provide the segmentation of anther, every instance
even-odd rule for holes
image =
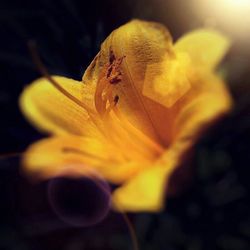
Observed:
[[[113,64],[113,63],[116,59],[116,58],[112,49],[111,48],[110,46],[109,60],[109,63],[112,64]]]
[[[116,106],[119,100],[119,96],[117,94],[114,98],[114,102]]]
[[[108,69],[107,73],[106,78],[109,78],[111,75],[113,68],[111,65]]]
[[[114,77],[111,79],[110,78],[110,82],[109,80],[110,84],[114,84],[115,85],[119,83],[120,81],[121,83],[122,77],[121,79],[121,74],[118,74],[118,75]]]

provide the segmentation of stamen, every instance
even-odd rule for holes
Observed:
[[[107,112],[107,101],[111,98],[113,98],[112,95],[113,88],[108,85],[115,85],[121,82],[122,80],[122,74],[120,70],[120,67],[122,62],[125,57],[126,56],[120,57],[122,58],[116,59],[116,58],[111,48],[110,50],[109,63],[104,66],[100,73],[99,80],[98,78],[97,85],[95,95],[95,106],[98,113],[102,116],[106,114]]]
[[[130,158],[131,160],[140,162],[141,163],[148,163],[148,161],[152,161],[155,157],[155,152],[151,148],[145,147],[144,142],[140,140],[135,140],[135,136],[131,136],[130,132],[122,123],[117,116],[112,113],[113,115],[111,118],[111,113],[107,120],[110,119],[109,124],[110,128],[108,129],[112,128],[112,135],[118,146],[121,149],[125,152],[126,156]],[[104,122],[107,123],[107,121]]]
[[[123,57],[116,59],[114,54],[111,50],[109,61],[110,65],[105,66],[101,72],[97,85],[95,95],[95,105],[97,113],[67,91],[51,77],[41,61],[40,58],[36,52],[35,44],[30,41],[29,45],[33,59],[39,70],[48,80],[52,85],[68,98],[83,108],[87,111],[91,119],[94,123],[102,132],[106,139],[111,140],[117,145],[118,141],[116,139],[122,135],[127,138],[130,136],[126,132],[130,132],[146,145],[158,153],[162,153],[164,150],[160,145],[152,140],[136,128],[130,123],[127,120],[119,111],[117,107],[117,104],[119,100],[119,96],[117,95],[113,98],[113,91],[114,85],[118,84],[122,80],[121,77],[122,75],[120,69],[119,69],[122,62],[125,57]],[[115,129],[110,134],[110,128],[104,129],[99,124],[99,120],[97,112],[106,123],[104,127],[113,123],[108,122],[110,113],[113,110],[119,121],[119,126],[117,123]],[[137,158],[144,155],[146,151],[142,149],[139,144],[137,145],[131,142],[137,149],[137,154],[131,154],[129,158],[133,159],[133,156]],[[128,157],[127,153],[123,154],[124,159]],[[119,144],[123,145],[122,140]],[[109,107],[106,106],[109,101]],[[125,147],[123,152],[127,151]],[[116,132],[118,136],[115,136]],[[121,129],[124,130],[122,133]]]
[[[109,83],[110,81],[110,84],[114,84],[115,85],[121,82],[122,79],[120,74],[119,74],[115,76],[111,79],[110,79]]]
[[[127,162],[129,161],[133,161],[146,162],[146,158],[144,153],[140,152],[139,153],[138,145],[132,140],[131,139],[127,133],[115,120],[108,115],[104,117],[104,122],[106,126],[106,132],[108,136],[107,139],[112,143],[110,144],[114,145],[114,150],[116,151],[116,155],[118,152],[123,157],[123,161]],[[130,146],[130,150],[128,155],[128,143]],[[123,143],[125,139],[127,143]],[[119,150],[115,149],[119,148]]]
[[[113,69],[111,65],[108,69],[106,77],[108,79],[110,76]]]
[[[95,97],[95,105],[97,112],[101,115],[103,115],[105,113],[106,107],[106,102],[103,96],[104,91],[107,86],[106,80],[104,76],[104,70],[102,70],[102,71],[99,78],[96,88]]]
[[[134,140],[130,141],[130,145],[135,148],[133,156],[137,159],[143,160],[143,156],[145,159],[149,159],[149,155],[147,149],[142,149],[142,148],[139,142],[143,142],[146,146],[155,152],[159,154],[163,153],[164,151],[163,147],[148,137],[143,133],[136,128],[130,123],[127,120],[119,111],[117,104],[119,100],[119,96],[117,95],[113,98],[113,93],[114,85],[118,84],[122,79],[122,74],[120,68],[122,62],[125,57],[123,57],[116,59],[112,51],[110,51],[109,65],[104,66],[100,74],[95,95],[95,102],[96,108],[98,112],[101,116],[107,129],[108,137],[109,141],[110,139],[116,144],[121,145],[127,153],[127,147],[124,148],[124,144],[122,140],[117,140],[116,133],[119,139],[122,137],[129,141],[130,136],[128,132],[132,133],[138,140],[136,144]],[[114,112],[119,121],[115,122],[114,117],[110,117],[111,111],[115,111]],[[112,133],[109,132],[112,126]],[[145,156],[147,151],[147,156]]]
[[[103,118],[107,117],[108,115],[118,103],[119,99],[119,96],[117,95],[113,98],[112,94],[112,90],[113,88],[109,90],[109,94],[108,92],[106,96],[105,95],[106,101],[107,102],[108,100],[109,104],[109,105],[104,114]]]
[[[116,59],[114,52],[110,46],[109,60],[109,63],[112,64],[113,64],[113,63]]]
[[[114,98],[114,102],[116,106],[117,105],[119,100],[119,96],[117,94]]]
[[[37,52],[35,43],[33,41],[29,41],[28,45],[34,62],[41,74],[46,78],[47,78],[50,83],[65,96],[75,103],[79,106],[85,109],[89,116],[91,120],[100,131],[105,135],[105,131],[103,131],[102,126],[98,123],[100,122],[96,112],[86,105],[79,100],[68,92],[55,81],[50,75],[41,61],[39,56]],[[98,106],[97,103],[96,106]]]
[[[161,154],[165,151],[163,147],[159,144],[151,139],[138,129],[131,124],[124,116],[119,110],[116,105],[113,109],[114,112],[120,120],[124,127],[133,134],[140,140],[144,142],[145,144],[146,145],[153,149],[160,154]]]

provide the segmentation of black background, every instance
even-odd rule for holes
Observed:
[[[28,47],[28,41],[32,39],[36,42],[40,56],[51,74],[57,74],[80,79],[85,69],[98,51],[100,44],[113,29],[134,18],[158,21],[166,25],[175,39],[187,31],[201,26],[203,21],[194,14],[190,1],[144,0],[114,0],[92,1],[68,0],[57,1],[41,0],[34,1],[0,0],[0,148],[1,152],[0,179],[0,249],[68,250],[89,249],[132,249],[128,231],[122,216],[111,212],[104,221],[94,227],[76,228],[59,220],[48,204],[47,183],[32,185],[19,172],[19,158],[8,153],[22,153],[29,144],[43,136],[28,124],[21,114],[18,107],[18,97],[24,86],[40,76],[32,61]],[[171,250],[182,249],[193,250],[210,249],[238,250],[249,249],[250,229],[250,180],[250,150],[250,106],[249,77],[250,53],[248,47],[249,41],[234,36],[232,49],[223,64],[227,71],[229,87],[235,102],[234,110],[204,136],[196,147],[193,161],[194,177],[191,185],[175,198],[169,198],[164,212],[156,214],[141,213],[129,215],[134,225],[141,249],[146,250],[152,249]],[[227,32],[224,27],[218,28]],[[78,197],[82,197],[81,189]]]

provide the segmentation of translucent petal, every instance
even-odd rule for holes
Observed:
[[[211,69],[215,68],[225,55],[230,47],[230,40],[226,36],[222,34],[217,31],[210,29],[199,29],[190,32],[186,34],[177,41],[174,46],[175,50],[179,52],[183,52],[187,53],[190,57],[194,65],[198,66],[202,66]]]

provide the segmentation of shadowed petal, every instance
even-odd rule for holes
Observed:
[[[201,132],[212,124],[215,120],[219,118],[225,114],[231,109],[232,105],[232,100],[230,95],[227,90],[224,82],[220,78],[216,76],[208,73],[204,79],[197,82],[197,86],[194,86],[191,92],[184,98],[183,103],[185,103],[176,118],[175,125],[175,141],[183,138],[188,139],[193,144],[196,142]]]

